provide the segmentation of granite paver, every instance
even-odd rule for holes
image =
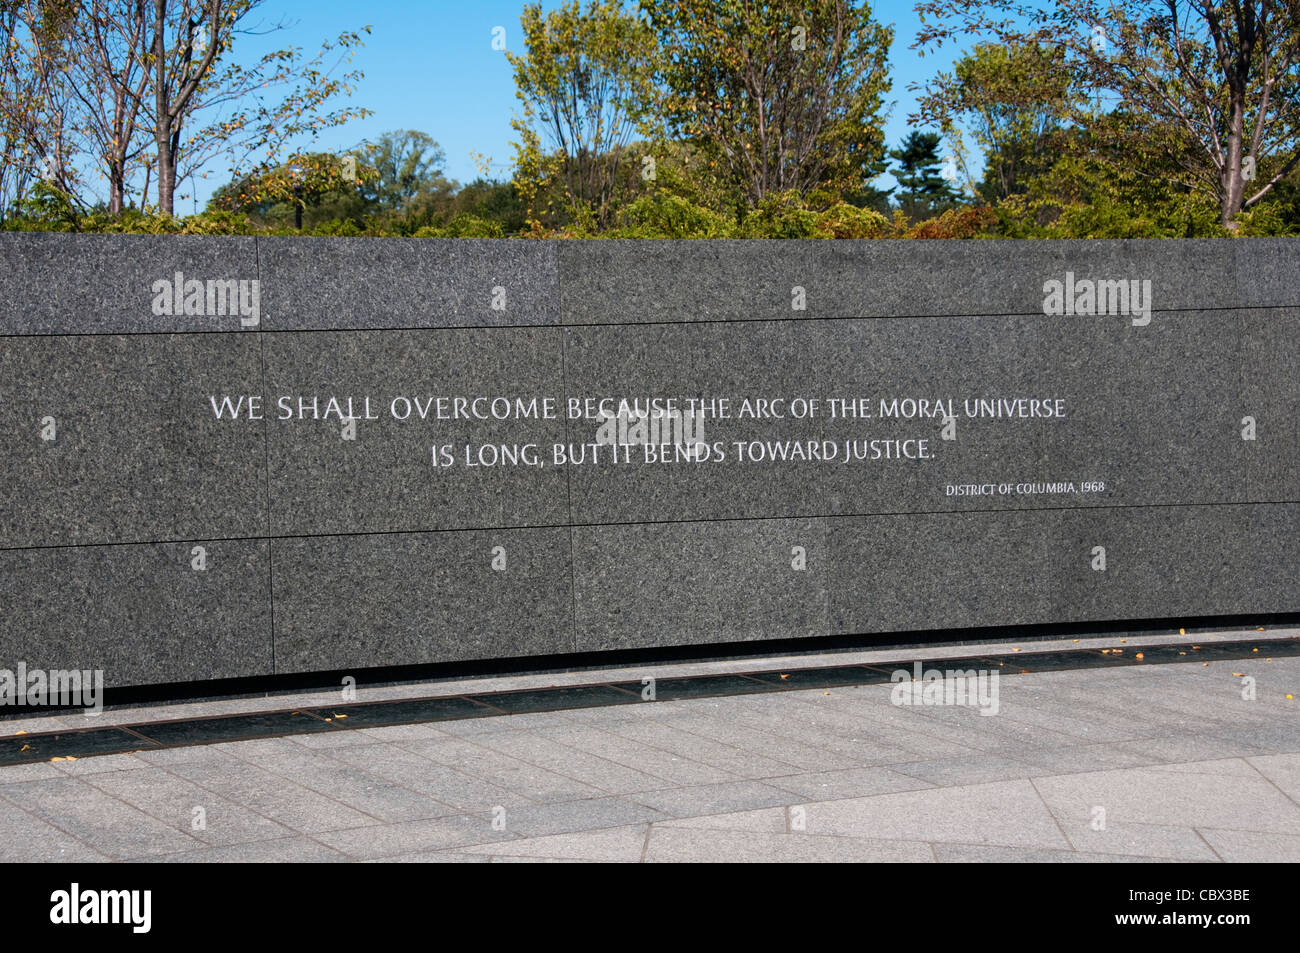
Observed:
[[[0,768],[0,860],[296,861],[826,861],[923,862],[1300,861],[1300,657],[1154,665],[1003,675],[997,715],[982,715],[977,706],[894,705],[889,684],[669,701],[220,743]],[[639,678],[639,668],[406,686],[372,692],[370,700]],[[283,698],[198,702],[105,712],[105,724],[280,707]],[[844,653],[773,660],[654,665],[656,676],[842,664]],[[0,736],[64,726],[64,715],[0,722]],[[1259,672],[1254,700],[1242,693],[1241,671]],[[313,704],[308,693],[290,703]]]

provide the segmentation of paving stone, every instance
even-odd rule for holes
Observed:
[[[489,863],[493,859],[488,855],[477,855],[459,852],[452,850],[422,851],[362,861],[362,863],[373,864],[404,863]]]
[[[300,833],[314,833],[337,829],[380,824],[378,819],[251,764],[232,762],[189,762],[170,766],[171,771],[218,795],[248,808]]]
[[[511,792],[515,798],[541,802],[569,801],[602,796],[608,792],[575,779],[461,739],[451,738],[400,743],[400,747]]]
[[[1104,769],[1150,765],[1151,759],[1128,750],[1123,750],[1107,744],[1091,744],[1056,748],[1027,748],[1014,752],[1017,758],[1032,767],[1034,776],[1094,771]]]
[[[392,744],[373,744],[368,746],[351,747],[333,752],[335,757],[371,774],[405,786],[412,790],[425,792],[437,801],[451,806],[461,813],[487,812],[497,805],[511,807],[534,802],[520,794]]]
[[[844,766],[845,758],[819,748],[807,740],[785,737],[767,731],[712,718],[679,715],[661,719],[664,723],[691,733],[765,756],[805,770],[831,769]]]
[[[1281,834],[1273,832],[1265,833],[1237,830],[1224,830],[1202,827],[1197,830],[1223,861],[1230,863],[1300,863],[1300,834]]]
[[[608,797],[538,805],[529,805],[506,810],[497,815],[505,830],[519,836],[530,837],[604,828],[666,819],[669,815],[632,799]]]
[[[786,691],[340,730],[0,767],[0,861],[133,859],[169,862],[289,862],[293,861],[512,862],[715,860],[901,860],[963,862],[1296,862],[1300,856],[1300,706],[1283,702],[1284,689],[1300,683],[1300,658],[1277,655],[1273,663],[1252,659],[1110,667],[1009,676],[1001,682],[1000,714],[986,717],[969,708],[892,705],[888,685]],[[638,682],[643,670],[661,677],[772,670],[783,663],[753,659],[389,686],[366,691],[367,702],[506,688],[532,692],[548,683]],[[285,704],[319,708],[336,692],[108,710],[103,726],[280,710]],[[862,652],[790,658],[791,668],[883,657]],[[1267,697],[1244,702],[1235,672],[1250,668]],[[206,830],[192,830],[193,807],[205,807]],[[507,830],[492,830],[493,808],[503,808]],[[1105,830],[1092,829],[1098,805],[1106,809]],[[1061,643],[1022,642],[1049,651]]]
[[[478,816],[457,815],[449,817],[356,829],[328,831],[317,835],[317,840],[356,859],[379,859],[403,854],[516,839],[518,835],[493,829],[489,820]]]
[[[81,779],[67,778],[58,780],[36,781],[0,786],[0,794],[12,802],[18,803],[50,825],[75,836],[95,851],[114,859],[125,860],[196,848],[202,845],[201,841],[106,794]]]
[[[221,846],[290,836],[291,830],[238,804],[221,797],[161,768],[147,767],[134,770],[90,775],[88,782],[99,790],[207,844]]]
[[[497,864],[580,864],[585,862],[575,858],[557,858],[523,857],[504,855],[499,855],[488,858],[489,862]]]
[[[1300,755],[1294,754],[1265,755],[1246,758],[1247,763],[1294,800],[1300,803]]]
[[[136,753],[128,753],[84,758],[78,758],[74,761],[62,761],[53,764],[62,774],[73,776],[84,776],[137,769],[148,766],[148,762],[141,760]]]
[[[307,837],[291,836],[257,841],[242,844],[162,855],[149,859],[155,862],[166,863],[302,863],[345,862],[351,860],[348,856]]]
[[[1289,833],[1300,829],[1300,807],[1266,779],[1200,774],[1177,774],[1143,768],[1136,768],[1035,779],[1035,786],[1056,815],[1084,822],[1091,818],[1094,805],[1106,808],[1107,825],[1129,823],[1187,827],[1208,827]]]
[[[905,765],[894,768],[874,767],[851,768],[834,771],[795,775],[768,779],[767,784],[790,791],[808,801],[818,801],[871,795],[917,789],[932,786],[930,782],[911,776],[902,770]]]
[[[1030,782],[1020,780],[923,790],[809,804],[807,808],[808,833],[936,842],[980,843],[1039,848],[1064,848],[1070,846]]]
[[[1251,762],[1241,758],[1229,758],[1216,760],[1180,763],[1156,763],[1147,765],[1148,769],[1179,774],[1207,774],[1240,777],[1256,777],[1257,773]]]
[[[749,781],[733,781],[717,784],[677,787],[643,793],[631,796],[633,800],[654,808],[665,815],[673,817],[697,816],[783,805],[796,801],[799,797],[772,784]]]
[[[636,722],[620,723],[608,726],[609,731],[622,737],[720,768],[736,776],[746,778],[759,778],[772,775],[785,775],[798,770],[797,766],[762,753],[746,750],[656,721],[645,720]]]
[[[1170,863],[1169,859],[1055,850],[1032,850],[1004,847],[945,844],[935,844],[934,849],[936,860],[942,863],[1123,863]]]
[[[501,858],[557,860],[561,859],[603,862],[640,862],[645,845],[649,824],[634,824],[604,829],[533,837],[520,840],[463,848],[456,852],[490,855],[495,859]]]
[[[269,754],[252,754],[245,751],[245,758],[266,770],[387,823],[436,817],[457,813],[457,809],[440,802],[418,789],[412,790],[394,781],[357,768],[325,753],[299,748],[298,751],[279,751]]]
[[[663,779],[637,769],[560,744],[531,732],[485,736],[478,741],[483,747],[571,778],[607,793],[626,794],[660,788],[664,783]]]
[[[157,765],[169,765],[200,762],[221,763],[236,760],[226,747],[219,745],[195,745],[135,752],[133,756],[143,763]]]
[[[788,833],[790,829],[790,808],[804,804],[777,808],[766,808],[698,816],[658,822],[655,827],[681,827],[699,829],[761,833]]]
[[[886,841],[852,837],[816,837],[800,833],[777,834],[664,827],[656,825],[652,828],[646,854],[646,862],[787,863],[853,862],[864,863],[927,862],[934,860],[928,844],[920,842]]]
[[[1300,752],[1300,725],[1270,725],[1265,727],[1230,729],[1211,729],[1207,732],[1213,739],[1221,739],[1241,749],[1253,749],[1257,751],[1271,753],[1293,753]]]
[[[372,744],[377,741],[386,742],[447,737],[438,724],[413,724],[361,729],[354,733],[361,744]],[[295,739],[314,741],[321,736],[306,736],[306,739]]]
[[[1028,778],[1040,772],[1026,762],[993,755],[896,764],[891,767],[899,774],[913,777],[925,782],[927,786],[940,786],[947,787]]]
[[[98,862],[112,860],[112,856],[95,850],[82,839],[37,818],[10,801],[0,800],[0,863]]]
[[[1139,823],[1125,823],[1107,810],[1104,829],[1095,829],[1093,815],[1065,814],[1057,812],[1057,817],[1070,842],[1077,850],[1084,852],[1204,862],[1216,862],[1220,859],[1192,827]]]
[[[59,765],[55,763],[45,762],[0,766],[0,784],[12,783],[21,781],[54,779],[67,776],[67,772],[60,770]]]
[[[721,782],[736,779],[731,772],[623,738],[610,732],[588,727],[571,726],[537,730],[539,735],[567,746],[633,768],[660,779],[669,784],[693,785]]]
[[[13,717],[0,720],[0,738],[26,733],[54,732],[66,729],[76,729],[89,727],[86,715],[36,715],[28,717]]]

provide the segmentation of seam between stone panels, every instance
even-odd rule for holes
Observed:
[[[639,320],[596,322],[577,322],[555,326],[574,328],[600,327],[631,328],[645,326],[689,326],[722,324],[747,325],[790,322],[802,324],[843,321],[951,320],[1020,318],[1043,318],[1042,312],[1018,311],[932,314],[863,315],[845,314],[801,317],[719,318],[684,320]],[[476,325],[402,326],[379,328],[335,327],[266,329],[259,332],[270,335],[285,334],[347,333],[361,331],[369,333],[428,331],[504,331],[548,327],[534,322],[521,324]],[[186,329],[151,331],[114,330],[94,332],[34,332],[18,333],[0,332],[0,337],[12,338],[138,336],[159,334],[178,335],[224,334],[231,331]],[[1296,309],[1298,304],[1236,305],[1213,305],[1173,309],[1153,309],[1152,316],[1202,313],[1259,312]]]
[[[1236,314],[1235,319],[1237,334],[1236,354],[1238,372],[1237,377],[1238,396],[1237,409],[1233,416],[1232,424],[1234,430],[1240,426],[1238,415],[1246,411],[1247,391],[1246,381],[1245,354],[1247,343],[1247,330],[1244,315]],[[1238,441],[1241,445],[1238,450],[1241,462],[1240,478],[1243,491],[1242,499],[1247,502],[1251,501],[1252,493],[1251,479],[1253,459],[1249,447],[1245,445],[1245,441]]]
[[[271,475],[269,445],[270,421],[264,418],[263,423],[267,536],[268,604],[270,615],[271,674],[275,674],[277,670],[275,616],[275,602],[273,572],[273,545],[276,537],[272,534],[271,488]],[[268,392],[265,351],[265,340],[263,333],[264,320],[259,320],[257,332],[261,362],[261,389],[263,394]],[[259,238],[253,235],[256,274],[260,285],[261,278]]]
[[[593,528],[699,524],[860,519],[924,516],[948,516],[1075,511],[1163,509],[1180,508],[1280,506],[1297,505],[1300,500],[1283,500],[1259,501],[1214,501],[1191,503],[1161,503],[995,509],[936,510],[816,514],[785,514],[769,516],[720,517],[701,517],[676,519],[497,525],[475,525],[451,528],[387,530],[364,530],[345,532],[290,533],[261,536],[196,537],[187,539],[156,539],[104,542],[76,542],[29,546],[0,547],[0,552],[11,552],[100,547],[162,545],[189,542],[223,542],[343,538],[370,536],[394,536],[501,531],[553,530],[567,528]]]
[[[570,557],[571,633],[571,646],[574,652],[578,652],[578,633],[576,603],[576,553],[572,491],[572,467],[565,466],[567,517]],[[567,374],[567,327],[563,310],[563,300],[561,290],[562,274],[560,249],[558,245],[550,245],[553,255],[555,282],[555,299],[561,348],[561,388],[566,408],[569,395],[569,384]],[[566,411],[564,415],[564,429],[566,446],[570,444],[569,417]]]
[[[1238,407],[1233,421],[1233,430],[1240,426],[1237,414],[1241,414],[1245,409],[1247,395],[1245,357],[1247,342],[1247,333],[1245,316],[1239,312],[1234,315],[1238,334],[1237,360],[1238,364]],[[1241,477],[1244,488],[1243,499],[1248,502],[1252,499],[1251,477],[1252,473],[1252,455],[1249,447],[1241,446],[1240,450],[1243,463]],[[1235,243],[1231,246],[1232,270],[1235,277],[1234,290],[1239,301],[1245,299],[1242,277],[1242,268],[1240,258],[1240,245]]]
[[[822,615],[823,634],[828,635],[835,629],[835,613],[833,569],[836,565],[834,551],[834,539],[833,524],[822,518],[815,518],[812,522],[816,524],[822,537],[825,550],[826,567],[822,575]]]
[[[1240,414],[1245,412],[1245,340],[1245,322],[1239,312],[1231,316],[1236,326],[1236,411],[1231,418],[1235,430],[1239,426]],[[1232,292],[1241,303],[1245,298],[1242,285],[1242,258],[1238,253],[1238,246],[1231,244],[1229,254],[1231,258],[1232,278]],[[1238,446],[1242,466],[1239,476],[1244,492],[1242,498],[1248,501],[1251,497],[1251,458],[1248,447]]]

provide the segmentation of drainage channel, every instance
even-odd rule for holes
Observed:
[[[1000,676],[1091,668],[1300,656],[1300,639],[1283,639],[1082,649],[1005,655],[994,654],[949,658],[900,658],[894,661],[728,674],[654,678],[653,697],[646,697],[644,681],[614,681],[590,684],[307,707],[260,713],[226,715],[17,735],[0,739],[0,766],[294,735],[585,708],[786,691],[837,688],[887,683],[899,668],[911,672],[918,663],[924,669],[999,671]]]

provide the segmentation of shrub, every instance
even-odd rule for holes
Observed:
[[[715,238],[730,237],[733,229],[727,220],[712,210],[696,205],[679,196],[659,190],[639,197],[619,212],[616,226],[601,236],[612,238],[654,238],[677,239]]]
[[[914,239],[969,239],[989,230],[998,220],[997,213],[986,207],[974,207],[948,210],[936,218],[920,222],[908,229],[904,237]]]
[[[502,223],[481,218],[468,213],[462,213],[457,215],[448,222],[443,231],[446,236],[456,238],[499,238],[504,237],[504,229]],[[426,229],[419,229],[420,233]]]
[[[882,215],[875,211],[840,202],[833,205],[817,215],[816,222],[816,236],[832,239],[863,239],[887,237],[891,231],[891,222]]]
[[[739,230],[740,237],[758,239],[768,238],[783,239],[816,238],[822,236],[818,234],[818,215],[807,207],[798,192],[784,192],[767,195],[744,219]]]

